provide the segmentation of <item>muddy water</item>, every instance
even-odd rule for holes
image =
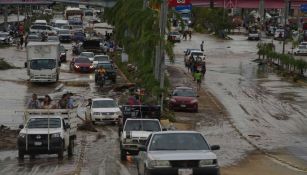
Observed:
[[[271,69],[264,67],[260,67],[255,63],[251,61],[257,58],[257,42],[253,42],[247,41],[245,36],[233,36],[234,40],[228,41],[224,41],[213,38],[207,35],[197,35],[192,36],[192,41],[184,41],[180,44],[176,44],[175,50],[176,58],[175,65],[183,67],[183,51],[188,48],[199,48],[201,41],[205,40],[205,53],[207,56],[207,72],[203,86],[207,87],[218,98],[228,111],[235,128],[239,130],[243,137],[242,141],[246,140],[250,142],[255,146],[268,152],[281,148],[292,157],[286,160],[295,163],[294,159],[305,160],[306,152],[302,150],[306,148],[307,136],[306,124],[307,124],[306,110],[307,102],[307,88],[284,79],[277,75]],[[234,143],[229,142],[229,147],[235,147]],[[306,168],[306,163],[299,168]],[[225,141],[220,141],[225,146]],[[239,144],[237,150],[241,150]]]

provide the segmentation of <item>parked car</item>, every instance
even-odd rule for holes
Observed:
[[[279,40],[283,40],[285,37],[285,30],[283,29],[276,29],[274,36],[274,39]]]
[[[307,45],[299,45],[296,49],[295,47],[294,54],[295,55],[303,55],[301,56],[306,55],[307,55]]]
[[[67,49],[64,49],[66,48],[62,45],[60,45],[60,61],[62,62],[66,62],[67,60]]]
[[[51,35],[50,37],[49,35],[47,40],[50,42],[60,42],[59,37],[55,35]]]
[[[90,107],[90,114],[93,124],[96,124],[96,122],[106,122],[104,121],[111,122],[117,122],[120,116],[122,116],[122,113],[117,103],[114,99],[108,98],[94,98],[93,100],[92,98],[92,103]]]
[[[95,74],[95,82],[97,82],[99,76],[97,75],[99,75],[98,70],[98,68],[102,66],[106,71],[105,79],[107,80],[111,80],[114,84],[116,82],[117,76],[117,69],[112,63],[108,61],[103,61],[105,62],[101,62],[97,64]]]
[[[47,21],[45,20],[35,20],[33,24],[36,25],[47,25]]]
[[[70,32],[70,30],[64,29],[59,29],[58,32],[58,34],[60,42],[71,42],[72,40],[72,36]]]
[[[248,34],[248,40],[258,40],[256,41],[260,40],[260,33],[257,31],[250,31]]]
[[[214,145],[210,146],[203,135],[201,133],[194,131],[166,131],[162,132],[156,132],[150,135],[147,140],[145,146],[140,146],[137,162],[137,166],[138,174],[147,175],[156,175],[160,174],[167,175],[202,175],[206,174],[211,175],[220,175],[220,169],[218,164],[217,157],[212,151],[220,149],[219,145]]]
[[[91,62],[93,62],[95,54],[92,52],[81,52],[80,55],[80,57],[84,57],[88,58]],[[93,66],[95,67],[94,64]]]
[[[169,32],[168,35],[168,40],[172,42],[180,42],[181,41],[180,37],[181,39],[181,36],[179,32],[177,31],[171,31],[173,32]]]
[[[10,36],[9,32],[0,32],[0,44],[8,44],[6,45],[11,44],[12,40],[11,36]]]
[[[276,29],[276,27],[274,26],[269,26],[267,32],[266,30],[266,35],[269,36],[274,36]]]
[[[185,52],[184,50],[184,58],[185,66],[188,66],[187,62],[188,64],[188,60],[191,54],[191,52],[196,51],[203,52],[199,49],[192,49],[188,48]]]
[[[94,71],[95,69],[92,64],[90,60],[88,58],[84,57],[76,57],[78,58],[73,58],[70,64],[70,70],[73,70],[77,72],[84,73],[90,73]]]
[[[28,36],[28,42],[41,42],[42,40],[43,39],[39,36],[41,35],[35,34],[31,34],[29,35]]]
[[[107,55],[95,55],[93,59],[93,66],[96,67],[97,67],[98,64],[103,62],[108,61],[112,63],[112,60],[109,59],[111,58]]]
[[[176,87],[171,94],[171,96],[169,102],[169,109],[172,110],[189,110],[194,112],[198,112],[198,102],[197,97],[198,97],[196,92],[193,88],[189,87]]]
[[[47,33],[49,35],[55,35],[57,34],[56,30],[52,29],[54,28],[48,25],[32,25],[29,30],[30,32],[41,33]]]

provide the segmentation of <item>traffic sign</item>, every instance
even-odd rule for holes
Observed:
[[[301,12],[307,12],[307,4],[301,4],[300,8]]]
[[[188,10],[191,11],[192,9],[192,4],[189,4],[185,5],[179,5],[175,7],[175,10],[178,11],[184,11]]]

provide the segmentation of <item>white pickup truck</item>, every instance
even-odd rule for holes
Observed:
[[[24,124],[19,126],[21,130],[20,131],[17,142],[19,159],[23,159],[26,154],[33,158],[38,154],[57,154],[59,159],[63,159],[63,155],[64,151],[68,151],[68,156],[73,156],[74,140],[76,139],[77,125],[77,120],[76,112],[72,110],[60,109],[30,109],[25,111],[24,120]]]
[[[132,118],[128,118],[125,123],[124,126],[121,136],[120,143],[121,156],[121,160],[126,160],[126,156],[128,152],[131,155],[137,155],[139,151],[139,147],[142,145],[145,145],[146,141],[148,137],[151,133],[156,132],[162,131],[162,128],[160,123],[158,119],[148,119]]]

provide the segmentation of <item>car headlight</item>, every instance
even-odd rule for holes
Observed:
[[[131,139],[124,139],[124,143],[132,143],[133,140]]]
[[[197,99],[194,99],[189,102],[191,103],[197,103]]]
[[[149,161],[148,164],[148,168],[156,168],[160,167],[158,168],[165,167],[171,167],[170,162],[166,160],[151,160],[153,161]]]
[[[77,65],[75,65],[75,68],[79,68],[79,66]]]
[[[170,101],[175,103],[177,101],[173,98],[171,98]]]
[[[119,111],[115,113],[115,115],[120,116],[122,116],[122,112],[120,111]]]
[[[215,159],[208,159],[206,160],[201,160],[199,161],[199,165],[200,167],[204,167],[209,165],[213,165],[217,164],[217,160]]]
[[[60,137],[60,133],[53,133],[55,134],[51,134],[51,138],[59,138]]]
[[[22,133],[20,133],[19,136],[21,138],[25,138],[26,134]]]

